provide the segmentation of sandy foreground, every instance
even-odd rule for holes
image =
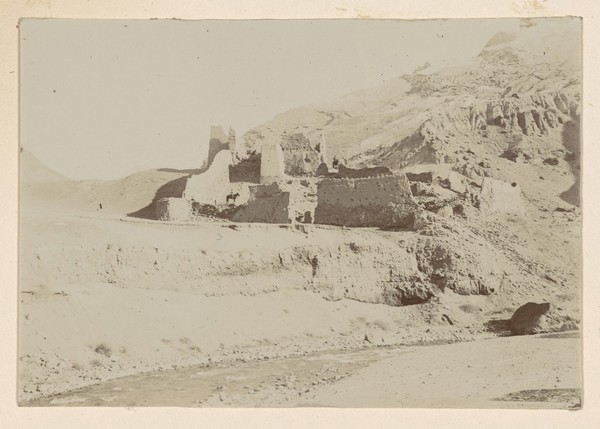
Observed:
[[[572,408],[580,405],[580,341],[576,334],[498,338],[484,328],[483,320],[508,318],[513,308],[497,311],[500,301],[492,296],[463,296],[447,292],[429,304],[398,307],[349,299],[327,299],[304,285],[311,269],[297,279],[287,276],[283,284],[264,288],[265,273],[247,273],[248,289],[218,290],[209,284],[197,284],[179,258],[197,257],[199,247],[208,253],[255,246],[265,228],[257,225],[238,230],[222,225],[175,226],[122,220],[118,218],[48,212],[23,218],[21,301],[20,305],[19,400],[21,406],[151,406],[274,407],[318,406],[349,407],[487,407]],[[301,245],[310,239],[301,231],[270,226],[272,251]],[[369,239],[370,231],[343,231],[342,239]],[[336,242],[338,232],[325,229],[314,231]],[[130,260],[117,272],[105,272],[127,256]],[[237,266],[230,262],[225,266],[214,267],[219,273]],[[231,284],[240,282],[236,272],[230,272]],[[172,283],[165,280],[165,272],[174,276]],[[157,263],[156,273],[146,271]]]

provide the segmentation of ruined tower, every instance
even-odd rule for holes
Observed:
[[[284,176],[284,170],[285,166],[284,161],[284,155],[281,146],[278,142],[265,142],[262,146],[261,157],[260,180],[260,184],[267,184],[275,182],[280,178]]]
[[[230,126],[228,133],[228,141],[229,151],[231,152],[234,163],[238,160],[237,156],[236,143],[236,135],[235,130],[231,127]]]
[[[319,159],[321,163],[323,163],[327,164],[327,158],[328,160],[327,153],[327,149],[325,140],[324,135],[325,134],[321,133],[321,137],[319,145],[320,159]]]
[[[210,167],[217,153],[223,150],[229,150],[230,145],[229,138],[225,134],[223,128],[220,126],[211,126],[210,130],[209,151],[207,161],[207,167]]]

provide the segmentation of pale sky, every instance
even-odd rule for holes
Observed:
[[[467,63],[497,31],[518,31],[520,21],[515,19],[424,21],[340,20],[292,21],[62,20],[35,19],[20,22],[21,50],[21,145],[53,170],[73,179],[116,179],[138,171],[154,168],[198,168],[206,156],[210,125],[233,126],[239,138],[246,131],[293,107],[332,100],[353,91],[372,87],[413,70],[427,61],[433,66]]]

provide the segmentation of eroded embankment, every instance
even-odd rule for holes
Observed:
[[[177,231],[167,225],[98,222],[86,231],[81,223],[60,222],[54,225],[39,225],[37,231],[26,232],[23,237],[22,274],[32,282],[58,281],[68,283],[107,283],[115,286],[190,292],[204,296],[249,295],[294,289],[314,291],[328,300],[347,298],[370,303],[382,303],[397,306],[425,301],[447,289],[462,294],[489,294],[497,291],[502,282],[506,261],[493,257],[495,251],[483,240],[473,236],[471,240],[449,234],[441,237],[423,236],[414,232],[386,232],[374,230],[329,228],[316,226],[230,225],[217,224],[176,227]],[[50,234],[49,240],[39,240],[40,236]],[[42,231],[46,227],[58,227],[52,231]],[[127,235],[120,234],[127,228]]]

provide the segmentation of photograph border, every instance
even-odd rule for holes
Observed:
[[[0,220],[3,246],[0,267],[3,279],[0,295],[0,331],[4,340],[0,351],[0,377],[3,381],[0,404],[0,419],[9,427],[99,427],[178,427],[182,426],[237,427],[342,427],[352,428],[375,427],[431,427],[443,423],[444,427],[522,427],[535,428],[594,427],[600,401],[600,367],[597,362],[600,351],[600,291],[597,284],[600,276],[600,264],[595,262],[600,238],[598,227],[600,176],[594,161],[600,160],[600,148],[593,138],[599,134],[597,99],[600,91],[595,77],[600,69],[600,61],[594,51],[600,46],[599,5],[593,0],[573,2],[566,0],[499,0],[473,5],[472,0],[340,1],[310,1],[223,0],[218,2],[158,0],[151,2],[140,0],[0,0],[1,22],[0,53],[0,93],[3,97],[0,107],[0,157],[3,161],[0,194],[4,205]],[[421,409],[328,409],[324,408],[282,409],[105,408],[17,408],[16,392],[17,360],[17,313],[18,137],[18,25],[20,18],[148,19],[291,19],[323,18],[402,19],[521,17],[548,17],[553,16],[583,16],[583,98],[582,163],[583,271],[583,370],[584,374],[583,409],[576,411]]]

